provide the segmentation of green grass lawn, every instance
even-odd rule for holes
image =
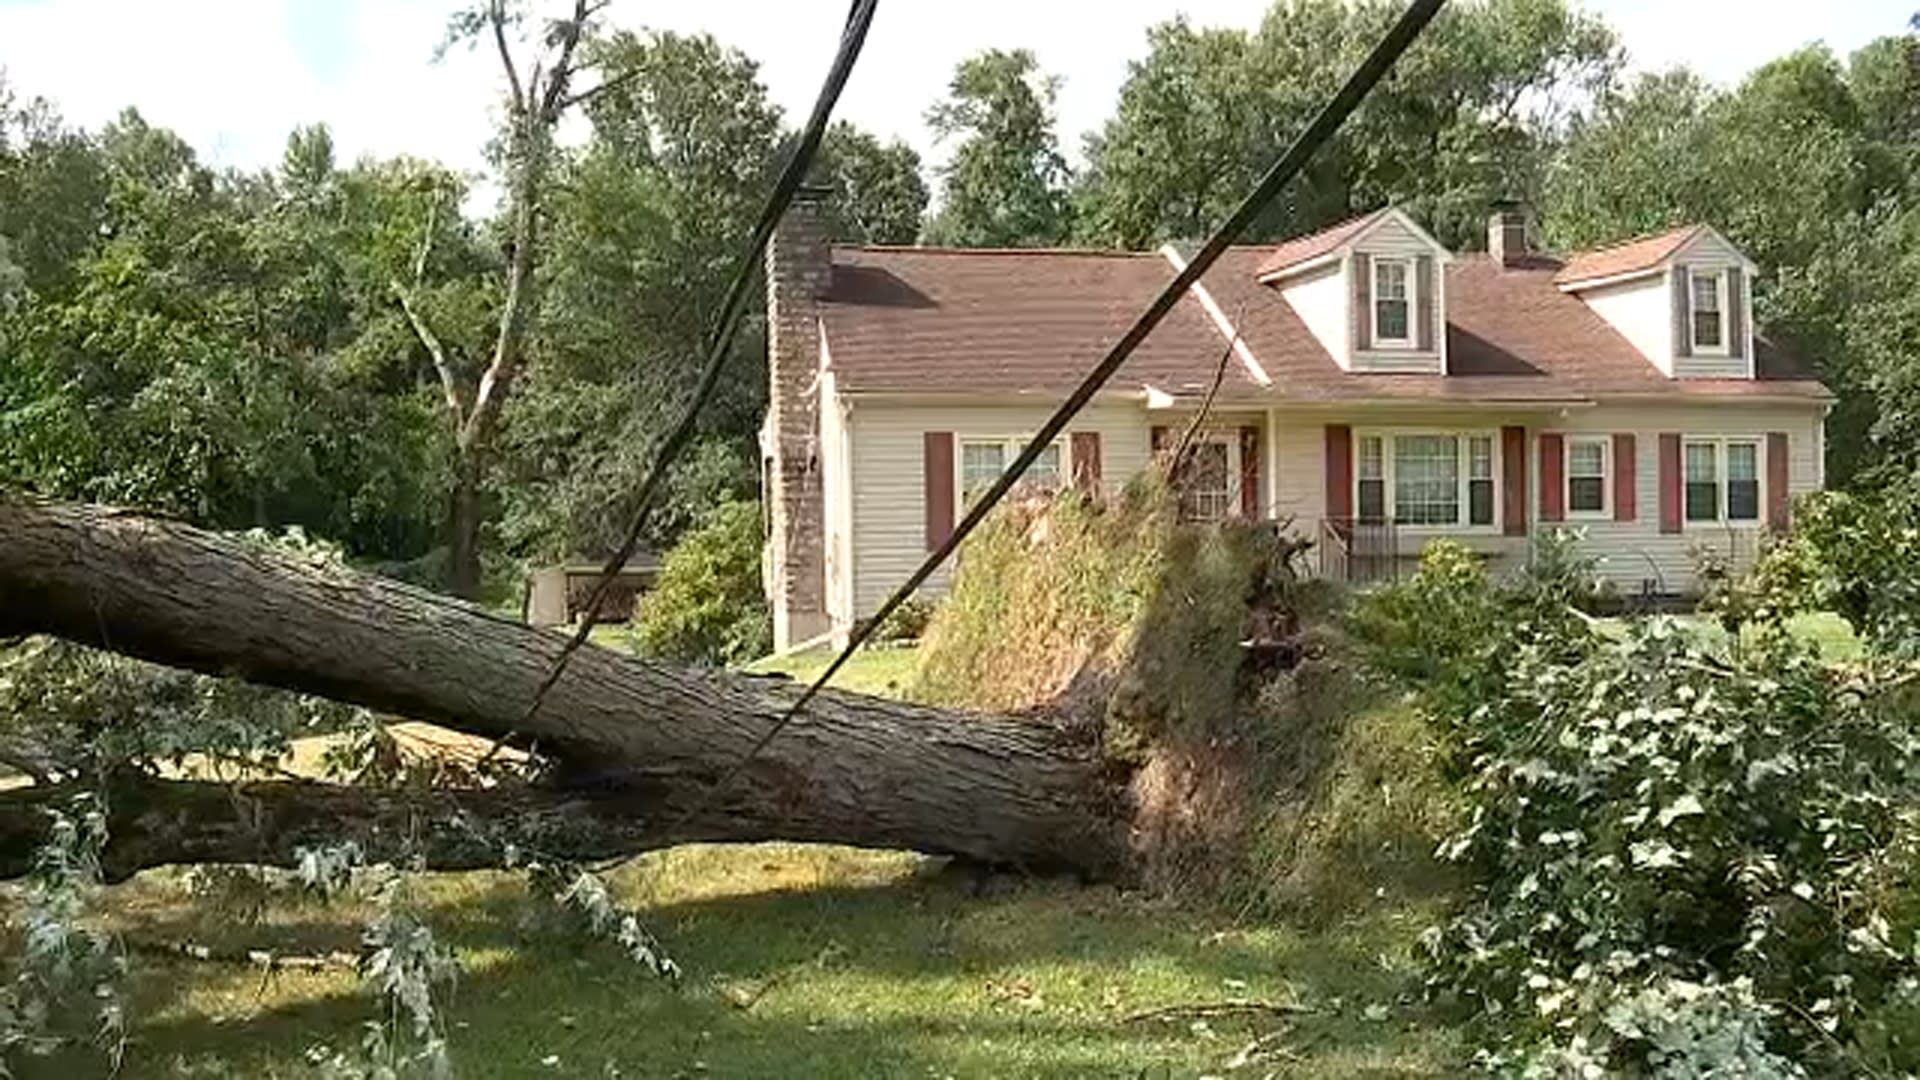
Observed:
[[[917,659],[917,651],[913,646],[875,645],[856,652],[836,675],[830,685],[844,690],[897,697],[904,692],[911,680]],[[801,652],[761,660],[746,666],[747,671],[763,674],[786,674],[798,682],[809,683],[820,675],[837,655],[836,650],[820,647]]]
[[[1849,623],[1839,615],[1828,612],[1814,612],[1790,617],[1787,628],[1796,636],[1816,647],[1824,659],[1835,662],[1844,662],[1858,659],[1862,653],[1862,644]],[[1728,635],[1714,616],[1703,614],[1681,614],[1667,617],[1684,627],[1700,633],[1709,640],[1724,643]],[[1628,620],[1622,617],[1602,620],[1605,625],[1623,631]]]
[[[1101,888],[1058,882],[1017,883],[978,896],[965,878],[915,856],[796,845],[691,847],[646,858],[615,875],[618,894],[640,906],[686,974],[677,987],[650,978],[608,946],[526,927],[529,908],[520,879],[504,874],[428,875],[423,886],[432,927],[457,950],[463,975],[444,1007],[459,1076],[1193,1077],[1221,1072],[1259,1039],[1250,1076],[1417,1076],[1443,1073],[1459,1054],[1454,1037],[1415,1008],[1408,946],[1426,920],[1418,911],[1383,912],[1319,933],[1244,923]],[[123,1076],[304,1076],[303,1053],[317,1042],[348,1045],[374,1009],[350,972],[262,974],[249,968],[143,956],[137,958],[136,1027]],[[157,872],[116,891],[117,924],[132,938],[303,950],[354,949],[362,913],[352,905],[277,904],[254,926],[188,895],[182,875]],[[1177,1008],[1240,1001],[1299,1006],[1299,1013],[1210,1016]],[[83,1075],[70,1060],[40,1075]],[[1139,1015],[1174,1006],[1165,1018]]]

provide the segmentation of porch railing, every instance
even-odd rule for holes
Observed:
[[[1398,526],[1393,519],[1322,519],[1318,547],[1320,555],[1320,575],[1352,584],[1371,584],[1398,580],[1400,559]]]

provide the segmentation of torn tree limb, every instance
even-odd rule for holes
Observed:
[[[516,729],[563,762],[559,782],[574,791],[602,788],[624,792],[620,813],[655,822],[686,813],[776,720],[797,691],[780,681],[681,668],[592,647],[582,650],[535,716],[524,717],[535,688],[564,644],[562,637],[414,587],[138,513],[0,494],[0,633],[45,632],[151,661],[326,696],[494,738]],[[1030,716],[1010,717],[928,708],[830,690],[702,812],[697,839],[814,841],[913,850],[1104,877],[1123,873],[1129,863],[1124,782],[1099,753],[1096,733]]]
[[[453,790],[379,789],[306,781],[270,781],[235,784],[159,779],[129,771],[107,781],[108,841],[101,868],[108,881],[119,881],[143,869],[174,864],[298,865],[301,851],[353,842],[368,862],[420,859],[431,869],[464,870],[504,866],[510,849],[524,856],[589,862],[698,840],[727,838],[733,822],[717,816],[687,823],[659,812],[645,791],[614,788],[569,791],[520,786]],[[0,791],[0,878],[20,877],[31,869],[34,852],[48,841],[53,811],[64,811],[77,795],[100,793],[94,785],[58,784]]]

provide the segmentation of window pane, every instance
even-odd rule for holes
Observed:
[[[1692,302],[1692,328],[1694,345],[1701,347],[1718,347],[1722,344],[1721,323],[1721,308],[1719,294],[1721,277],[1717,274],[1695,274],[1691,280]]]
[[[1590,440],[1581,440],[1568,443],[1568,475],[1575,477],[1603,477],[1605,469],[1605,447],[1603,443]]]
[[[1472,436],[1469,443],[1470,449],[1469,458],[1470,462],[1469,475],[1472,480],[1491,480],[1493,476],[1493,442],[1491,436]]]
[[[1569,508],[1572,512],[1585,513],[1599,513],[1605,509],[1604,479],[1596,477],[1570,477],[1568,484],[1568,498]]]
[[[1378,337],[1382,340],[1404,340],[1408,338],[1408,306],[1405,300],[1382,300],[1377,302],[1378,313],[1377,328]]]
[[[1690,443],[1685,448],[1685,479],[1689,482],[1717,482],[1718,477],[1717,464],[1717,447],[1710,443]]]
[[[1727,458],[1727,474],[1730,481],[1749,481],[1758,479],[1758,445],[1753,443],[1729,443],[1726,448]]]
[[[1407,296],[1407,264],[1400,262],[1382,261],[1376,263],[1376,282],[1377,296],[1382,299],[1406,300]]]
[[[1231,513],[1233,492],[1228,447],[1224,441],[1208,440],[1197,443],[1183,472],[1181,487],[1181,503],[1183,515],[1192,521],[1220,521]]]
[[[1710,311],[1717,314],[1719,309],[1719,276],[1712,274],[1695,274],[1691,279],[1694,310],[1700,312]]]
[[[1685,487],[1685,502],[1686,520],[1691,521],[1718,521],[1718,485],[1711,482],[1688,481]]]
[[[1755,521],[1759,519],[1760,490],[1758,480],[1742,480],[1732,479],[1728,485],[1728,520],[1733,521]]]
[[[1408,267],[1404,262],[1375,262],[1375,297],[1377,337],[1383,340],[1405,340],[1409,338],[1409,300]]]
[[[1396,436],[1394,442],[1394,517],[1405,524],[1456,524],[1460,521],[1459,492],[1459,447],[1455,436]]]
[[[1058,489],[1061,475],[1060,462],[1060,448],[1057,444],[1046,447],[1031,465],[1023,477],[1023,485],[1035,488],[1053,490]]]
[[[1385,484],[1383,480],[1375,479],[1362,479],[1358,486],[1358,517],[1361,522],[1378,523],[1385,521]]]
[[[1005,468],[1005,446],[998,442],[965,442],[962,448],[962,491],[964,501],[969,501],[992,484]]]
[[[1359,468],[1359,478],[1363,480],[1377,480],[1384,478],[1384,456],[1381,436],[1365,436],[1360,439]]]
[[[1494,520],[1494,482],[1490,479],[1471,479],[1469,486],[1469,501],[1470,525],[1492,525]]]

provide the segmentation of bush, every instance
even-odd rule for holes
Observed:
[[[771,621],[761,582],[761,518],[758,503],[734,501],[718,505],[666,555],[655,588],[640,599],[633,636],[636,648],[646,654],[683,662],[719,665],[743,662],[762,656],[771,649]]]
[[[1442,849],[1473,882],[1468,901],[1428,937],[1434,987],[1472,1008],[1487,1064],[1524,1075],[1656,1074],[1800,1075],[1796,1061],[1830,1072],[1920,1066],[1914,1033],[1892,1021],[1912,1016],[1920,979],[1915,903],[1920,746],[1913,729],[1913,670],[1898,663],[1836,670],[1777,624],[1753,627],[1720,652],[1670,620],[1640,621],[1617,635],[1570,614],[1567,567],[1499,586],[1465,573],[1447,552],[1433,553],[1413,580],[1370,601],[1363,620],[1384,660],[1414,674],[1428,707],[1447,733],[1472,818]],[[1413,669],[1410,650],[1424,627],[1433,644],[1424,669]]]

